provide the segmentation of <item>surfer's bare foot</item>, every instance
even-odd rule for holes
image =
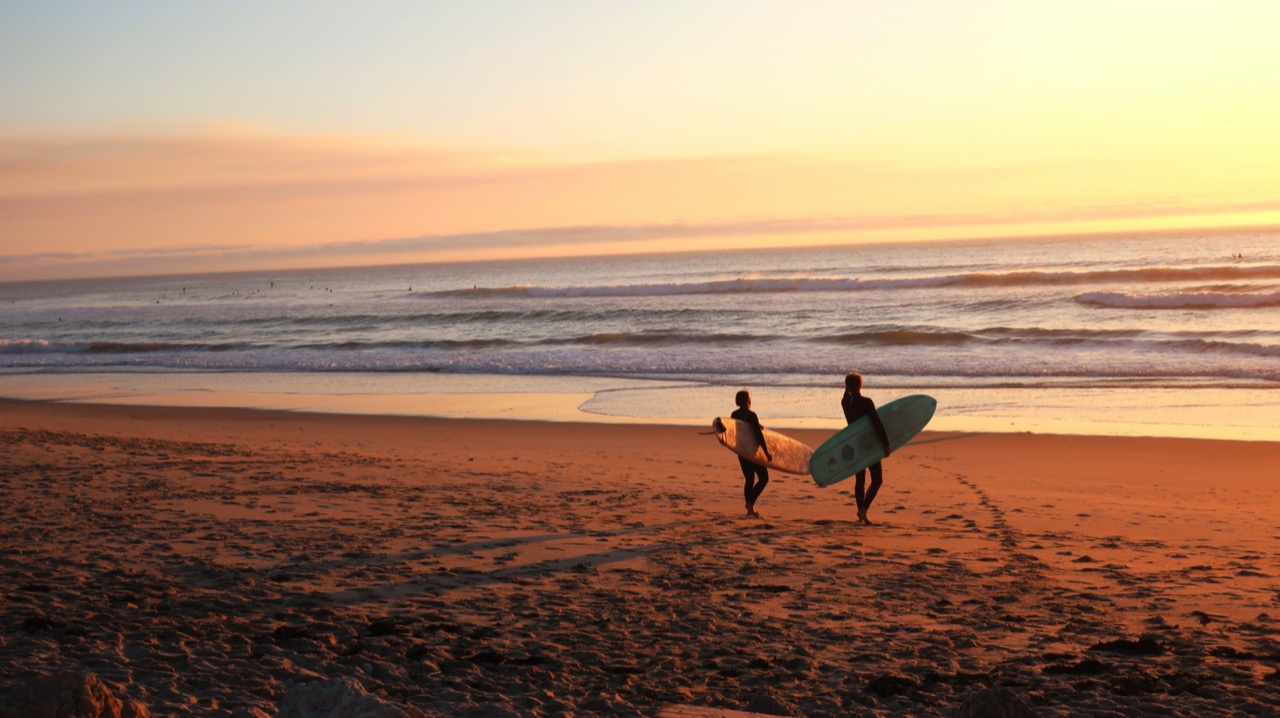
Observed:
[[[858,511],[858,518],[859,522],[865,525],[872,525],[872,522],[868,518],[865,511]]]

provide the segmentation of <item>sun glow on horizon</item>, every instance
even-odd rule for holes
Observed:
[[[492,0],[461,8],[387,2],[380,12],[341,7],[312,13],[304,27],[288,7],[263,8],[236,1],[196,12],[160,7],[144,22],[129,8],[96,8],[74,18],[33,6],[9,7],[0,26],[0,84],[9,99],[0,130],[0,279],[180,271],[185,267],[249,268],[647,251],[703,246],[718,248],[1280,223],[1280,97],[1267,91],[1280,51],[1271,34],[1280,23],[1280,5],[1134,2],[1035,5],[989,0],[971,4],[840,2],[656,3],[621,7],[566,1],[531,6]]]

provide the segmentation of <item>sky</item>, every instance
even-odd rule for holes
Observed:
[[[1269,0],[954,0],[675,0],[516,0],[194,1],[0,0],[0,280],[929,239],[1280,224],[1280,94],[1275,91],[1280,3]]]

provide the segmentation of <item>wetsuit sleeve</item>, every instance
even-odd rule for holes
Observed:
[[[884,426],[872,401],[868,397],[867,401],[870,410],[869,414],[872,423],[887,453],[890,449],[890,443]]]
[[[760,447],[763,451],[771,453],[767,446],[763,430],[757,415],[753,412],[749,412],[749,422],[752,426],[755,432],[758,443]]]
[[[846,391],[841,400],[841,405],[847,424],[852,424],[858,417],[856,416],[854,407],[852,403],[852,396]]]

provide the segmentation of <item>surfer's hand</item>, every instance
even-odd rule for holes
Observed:
[[[769,451],[765,450],[764,454],[765,454],[766,459],[771,461],[772,459],[772,455]]]

